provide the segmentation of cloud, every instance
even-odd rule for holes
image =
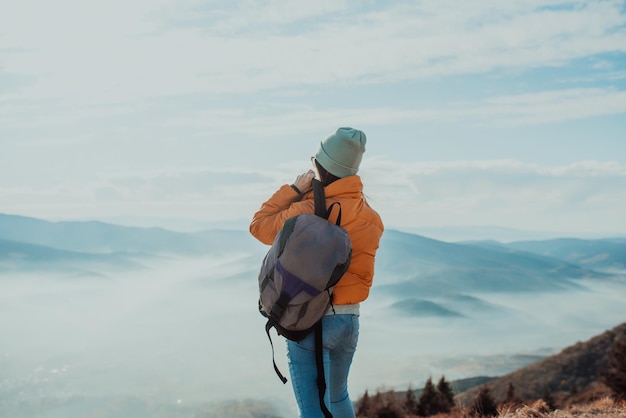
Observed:
[[[195,128],[201,136],[215,136],[231,134],[252,134],[257,137],[272,137],[297,134],[304,131],[320,131],[330,126],[341,125],[342,121],[351,121],[355,126],[401,124],[413,124],[423,122],[448,123],[452,122],[480,126],[510,127],[515,126],[528,126],[572,120],[578,120],[598,116],[626,113],[626,92],[611,88],[580,88],[544,91],[504,96],[496,96],[444,105],[427,105],[407,107],[373,107],[369,108],[343,107],[318,108],[311,106],[279,106],[261,111],[257,109],[227,108],[191,111],[184,115],[165,117],[162,123],[168,127]]]
[[[0,199],[13,202],[7,206],[12,213],[29,214],[36,217],[42,210],[58,218],[89,217],[108,217],[122,215],[129,215],[146,219],[158,217],[166,217],[183,220],[199,220],[212,222],[247,219],[266,197],[267,191],[276,188],[285,181],[287,170],[274,169],[261,172],[244,168],[235,168],[228,169],[171,169],[136,172],[119,173],[80,187],[26,189],[12,188],[0,189]],[[41,202],[41,207],[34,206],[37,201]]]
[[[272,191],[300,170],[300,163],[288,163],[266,170],[262,167],[307,156],[312,144],[331,127],[352,124],[390,141],[372,141],[368,161],[376,177],[364,170],[369,196],[390,221],[416,224],[495,223],[523,227],[536,221],[547,228],[554,219],[570,227],[606,228],[611,222],[626,230],[617,212],[624,209],[623,160],[615,163],[581,161],[585,159],[606,160],[620,127],[616,117],[596,128],[590,118],[626,113],[623,62],[626,51],[626,16],[622,1],[551,0],[458,2],[453,0],[384,2],[306,1],[229,2],[188,0],[151,0],[95,2],[23,0],[0,13],[0,153],[0,200],[5,210],[62,217],[118,214],[217,219],[247,218]],[[410,163],[378,159],[376,146],[398,145],[395,150],[413,149],[416,138],[435,139],[427,158],[468,156],[468,161]],[[571,134],[575,137],[565,155],[547,155],[557,149]],[[535,159],[529,149],[544,144],[546,153]],[[512,155],[531,160],[473,160]]]
[[[509,226],[525,229],[596,231],[626,231],[626,224],[619,213],[626,211],[626,166],[612,162],[583,161],[572,164],[557,166],[545,166],[512,160],[463,161],[441,162],[423,162],[405,164],[384,160],[371,159],[364,162],[363,174],[368,194],[390,224],[398,226],[489,225]]]
[[[148,200],[152,201],[165,200],[191,201],[204,200],[212,201],[234,196],[241,195],[245,188],[259,184],[271,182],[271,173],[259,173],[244,169],[202,169],[172,170],[157,171],[150,173],[117,175],[105,179],[98,188],[102,190],[117,191],[117,196],[126,200]]]
[[[366,195],[372,206],[378,210],[389,227],[418,227],[452,225],[494,225],[530,230],[626,233],[626,223],[623,216],[626,211],[626,165],[608,161],[580,161],[572,164],[549,166],[515,160],[431,161],[406,163],[373,157],[363,162],[362,173]],[[51,190],[36,190],[0,189],[0,199],[15,213],[36,215],[37,210],[45,210],[57,217],[82,217],[86,210],[94,216],[128,215],[149,218],[172,218],[211,221],[229,221],[249,219],[262,203],[282,184],[292,181],[296,166],[294,162],[267,171],[233,168],[229,172],[203,169],[173,170],[148,173],[121,173],[80,190],[68,187]]]
[[[177,10],[171,2],[154,3],[148,2],[109,2],[87,7],[76,2],[39,8],[35,19],[26,10],[32,10],[28,4],[20,5],[0,19],[4,31],[0,44],[4,50],[2,62],[4,73],[31,76],[32,85],[13,88],[7,97],[11,100],[26,99],[63,98],[90,103],[107,103],[173,95],[212,94],[237,94],[305,86],[382,83],[459,74],[485,73],[498,69],[521,69],[563,65],[573,60],[605,53],[626,52],[626,19],[619,1],[580,1],[563,8],[561,2],[540,1],[519,3],[487,1],[463,6],[455,2],[407,2],[364,9],[345,3],[316,2],[314,6],[306,2],[284,9],[284,1],[274,1],[251,7],[220,7],[213,3],[183,2]],[[287,10],[282,16],[277,10]]]
[[[219,2],[197,2],[182,10],[174,20],[185,26],[198,27],[210,32],[222,35],[226,34],[235,35],[242,33],[255,33],[259,31],[264,31],[281,33],[287,28],[307,22],[317,18],[325,19],[333,15],[341,15],[349,10],[348,2],[341,0],[322,0],[313,2],[305,1],[277,0],[259,2],[248,0],[226,5]]]
[[[489,99],[475,110],[466,114],[476,113],[479,118],[491,113],[495,118],[489,121],[497,125],[511,126],[546,123],[567,120],[574,120],[603,115],[619,114],[626,112],[626,92],[613,89],[571,89],[524,94],[515,96],[502,97]]]
[[[52,139],[47,130],[29,140],[23,141],[23,146],[72,144],[102,138],[110,141],[117,137],[135,140],[136,132],[152,128],[157,136],[165,131],[190,132],[187,138],[220,138],[232,136],[263,138],[277,138],[309,132],[323,132],[330,126],[341,126],[347,121],[356,126],[412,125],[424,122],[443,124],[455,123],[468,126],[505,128],[538,125],[626,113],[626,91],[610,88],[573,88],[488,97],[443,104],[414,104],[410,106],[336,107],[322,107],[311,104],[275,103],[264,106],[226,106],[196,107],[169,105],[168,110],[158,110],[155,103],[119,104],[104,106],[55,106],[22,108],[0,103],[0,121],[6,130],[13,129],[21,135],[28,130],[40,128],[60,129],[64,127],[75,129],[83,124],[88,127],[71,137],[58,132]],[[160,114],[156,118],[152,112]],[[32,118],[27,116],[34,111]]]

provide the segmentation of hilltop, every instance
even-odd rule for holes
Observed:
[[[615,342],[626,337],[626,322],[616,327],[592,338],[584,342],[579,342],[564,349],[559,353],[545,358],[534,363],[479,386],[471,388],[455,396],[455,401],[461,405],[469,405],[476,397],[481,388],[487,387],[496,401],[505,400],[510,383],[514,387],[516,397],[523,399],[540,399],[549,393],[563,401],[594,392],[598,395],[610,393],[604,387],[601,377],[602,373],[607,367],[610,350]]]
[[[401,391],[377,392],[373,394],[365,393],[356,403],[357,418],[375,417],[404,418],[419,416],[430,416],[460,418],[483,416],[495,416],[511,418],[539,418],[602,417],[626,417],[626,402],[605,385],[604,375],[611,368],[610,361],[613,347],[619,342],[620,351],[626,341],[626,322],[584,342],[579,342],[564,349],[560,352],[500,377],[478,377],[447,382],[443,375],[435,386],[432,377],[427,382],[423,389]]]

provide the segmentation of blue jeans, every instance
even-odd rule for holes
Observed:
[[[335,418],[354,418],[355,414],[353,406],[348,393],[347,383],[349,371],[357,344],[359,329],[359,319],[358,315],[343,314],[325,315],[322,324],[324,368],[327,388],[325,395],[325,403]],[[321,410],[316,379],[317,373],[315,355],[314,333],[310,333],[306,338],[299,342],[287,340],[287,353],[292,384],[300,413],[300,418],[324,418]]]

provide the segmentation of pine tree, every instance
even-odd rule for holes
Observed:
[[[513,402],[515,398],[515,390],[514,386],[512,382],[509,382],[508,386],[507,393],[505,401],[508,402]]]
[[[370,416],[371,411],[372,407],[370,398],[367,389],[364,394],[360,400],[358,402],[357,406],[356,415],[360,417],[369,418]]]
[[[418,415],[425,417],[433,415],[439,412],[438,403],[439,403],[438,394],[430,376],[426,382],[423,390],[419,398],[418,403]]]
[[[414,415],[418,414],[418,404],[417,399],[415,395],[415,391],[413,389],[411,385],[410,385],[406,393],[405,400],[404,398],[403,406],[407,414]]]
[[[612,349],[611,347],[608,365],[608,369],[604,374],[604,379],[606,384],[613,392],[614,396],[618,399],[626,400],[626,338],[624,338],[614,343]]]
[[[488,387],[484,386],[479,391],[471,407],[470,408],[470,412],[474,415],[478,415],[483,417],[496,416],[498,415],[498,412],[495,400],[493,398]]]
[[[439,412],[449,412],[450,410],[455,404],[453,391],[449,384],[445,379],[445,376],[442,375],[437,385],[437,389],[440,395],[440,404]]]
[[[507,390],[506,398],[505,399],[502,403],[509,406],[518,405],[522,404],[523,403],[522,399],[516,396],[515,392],[515,388],[512,382],[509,382]]]
[[[375,394],[371,399],[370,404],[370,416],[375,416],[376,411],[382,408],[384,404],[384,400],[383,393],[380,392],[380,390],[377,390]]]
[[[375,413],[375,418],[403,418],[403,411],[399,405],[394,391],[390,390],[385,396],[384,405],[379,409]]]

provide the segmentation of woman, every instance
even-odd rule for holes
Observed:
[[[357,174],[365,148],[366,136],[362,131],[347,127],[341,127],[321,142],[313,160],[316,171],[310,170],[298,176],[293,184],[280,187],[256,212],[250,225],[250,233],[264,244],[271,245],[286,219],[305,213],[315,213],[311,181],[316,176],[324,185],[327,207],[334,202],[341,202],[341,225],[348,233],[352,242],[352,259],[348,269],[333,290],[334,306],[323,319],[323,343],[327,385],[326,404],[335,418],[355,417],[353,406],[348,393],[347,380],[358,338],[360,303],[367,299],[372,284],[375,256],[384,228],[381,218],[375,210],[370,207],[363,195],[361,179]],[[287,340],[287,350],[291,379],[301,418],[323,417],[320,404],[316,380],[317,372],[314,353],[314,338],[313,333],[298,342]]]

